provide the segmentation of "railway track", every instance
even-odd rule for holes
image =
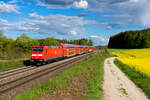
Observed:
[[[48,74],[51,73],[56,72],[54,71],[59,70],[68,66],[71,66],[84,59],[94,54],[94,52],[90,53],[78,56],[68,59],[64,60],[54,63],[46,65],[42,67],[34,67],[24,68],[8,72],[2,74],[1,72],[0,75],[3,75],[1,76],[0,77],[0,96],[5,93],[18,87],[19,86],[20,86],[29,82],[40,77]]]
[[[2,75],[13,72],[23,69],[26,69],[28,67],[20,67],[22,68],[18,68],[6,71],[2,72],[0,72],[0,75]]]
[[[0,75],[0,79],[2,79],[6,77],[8,77],[12,75],[16,75],[15,74],[27,71],[37,68],[35,67],[22,67],[20,68],[19,68],[12,70],[4,72],[1,72]]]

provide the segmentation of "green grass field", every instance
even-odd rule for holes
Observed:
[[[128,49],[109,49],[109,51],[110,53],[115,52],[121,52],[119,51],[130,50]]]
[[[11,60],[7,61],[0,61],[0,72],[9,70],[21,67],[26,66],[24,64],[24,60]]]
[[[86,87],[85,91],[87,92],[84,94],[79,94],[78,98],[82,99],[84,96],[84,100],[100,100],[100,99],[102,96],[102,90],[103,72],[104,74],[103,65],[104,61],[108,56],[108,54],[104,53],[100,53],[96,55],[84,60],[76,65],[55,77],[52,78],[44,83],[45,84],[40,84],[28,91],[27,91],[20,95],[14,98],[13,100],[31,100],[35,99],[42,98],[42,95],[49,93],[53,91],[58,92],[56,91],[67,90],[69,91],[70,89],[76,94],[77,90],[75,90],[81,87],[75,88],[77,87],[73,85],[74,87],[71,86],[71,83],[67,82],[70,80],[74,80],[82,78],[81,79],[83,80],[78,80],[81,82],[77,82],[78,83],[85,83],[82,85]],[[77,83],[76,82],[76,80],[75,82],[72,83]],[[79,97],[81,96],[81,98]]]

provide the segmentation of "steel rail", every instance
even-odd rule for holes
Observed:
[[[7,71],[9,72],[0,73],[0,79],[2,79],[13,75],[27,71],[37,68],[35,67],[23,67],[18,69]]]

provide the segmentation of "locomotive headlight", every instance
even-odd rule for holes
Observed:
[[[36,54],[32,54],[32,56],[38,56]]]
[[[44,56],[42,54],[38,54],[38,56]]]

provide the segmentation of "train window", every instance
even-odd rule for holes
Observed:
[[[43,47],[33,47],[32,51],[35,52],[43,52]]]
[[[60,47],[52,46],[48,46],[48,48],[58,48]]]

